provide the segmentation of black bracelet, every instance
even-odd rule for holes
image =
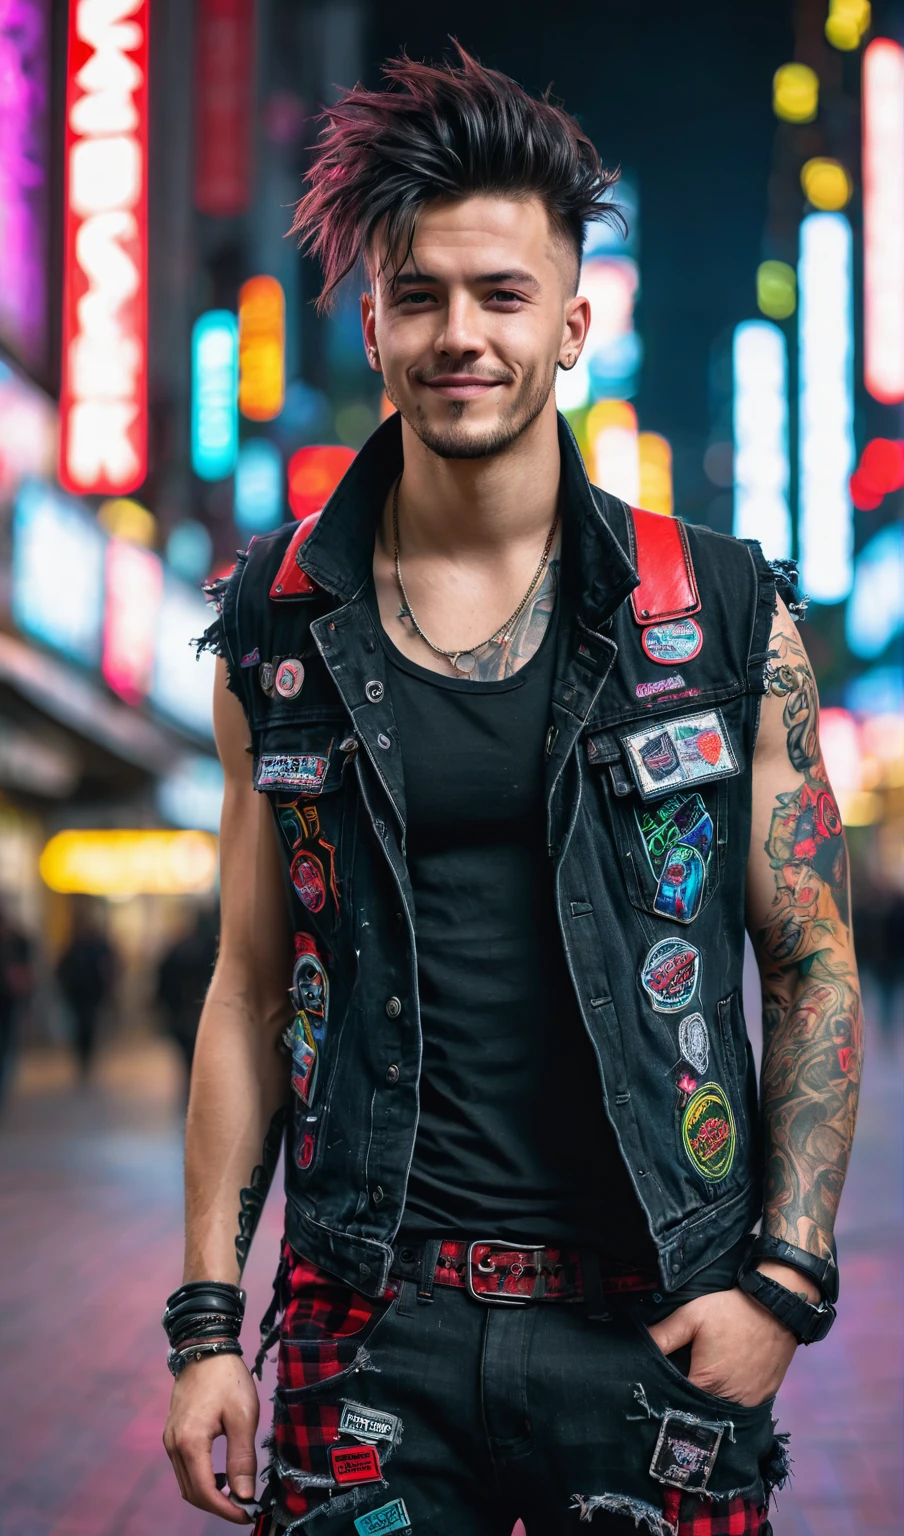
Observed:
[[[822,1258],[764,1233],[755,1236],[750,1252],[754,1261],[765,1260],[785,1264],[813,1281],[819,1288],[823,1298],[833,1304],[837,1303],[839,1294],[839,1278],[834,1237],[831,1241],[832,1252],[829,1257]]]
[[[216,1355],[233,1355],[242,1356],[243,1352],[237,1340],[229,1339],[206,1342],[199,1342],[184,1350],[171,1349],[167,1356],[167,1365],[172,1375],[177,1378],[189,1363],[200,1360],[205,1357]]]
[[[246,1293],[238,1287],[227,1283],[213,1282],[189,1282],[179,1287],[167,1300],[165,1311],[161,1320],[171,1346],[177,1347],[179,1340],[204,1327],[209,1321],[216,1321],[222,1331],[237,1337],[243,1321]]]
[[[238,1338],[240,1333],[240,1324],[238,1320],[220,1315],[202,1313],[191,1315],[168,1333],[169,1340],[173,1348],[180,1349],[186,1340],[204,1337],[223,1337]]]

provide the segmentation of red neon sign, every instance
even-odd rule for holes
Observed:
[[[70,492],[114,495],[129,493],[140,487],[147,473],[147,254],[148,0],[70,0],[66,112],[63,342],[60,411],[60,482]]]
[[[194,192],[197,209],[215,218],[235,216],[249,208],[252,186],[252,134],[254,118],[255,45],[255,0],[195,0],[195,141]]]

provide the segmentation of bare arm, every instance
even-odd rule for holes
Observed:
[[[847,854],[838,807],[829,784],[819,745],[817,691],[806,653],[785,607],[781,604],[772,630],[768,691],[764,699],[754,771],[753,827],[748,872],[748,922],[762,978],[764,1042],[762,1096],[766,1138],[766,1196],[763,1231],[821,1257],[828,1254],[855,1126],[862,1058],[862,1027],[858,978],[851,936]]]
[[[218,958],[201,1016],[194,1059],[186,1135],[186,1212],[185,1281],[211,1279],[238,1283],[279,1149],[278,1135],[268,1136],[272,1125],[278,1127],[289,1093],[289,1068],[280,1036],[290,1017],[291,941],[272,818],[266,797],[253,790],[247,723],[239,701],[225,687],[225,663],[219,660],[214,705],[215,734],[226,777],[220,836],[221,932]]]
[[[201,1016],[193,1066],[186,1136],[186,1229],[184,1279],[238,1283],[279,1153],[280,1130],[290,1092],[288,1060],[279,1038],[290,1016],[291,939],[271,814],[266,797],[253,790],[247,723],[239,701],[226,688],[224,661],[218,661],[214,701],[214,727],[225,778],[220,840],[221,928],[219,955]],[[254,1436],[260,1408],[254,1383],[240,1358],[225,1356],[192,1362],[176,1380],[164,1440],[184,1499],[238,1524],[249,1518],[215,1488],[211,1457],[212,1442],[223,1433],[227,1439],[227,1474],[231,1489],[241,1497],[253,1496],[256,1462]]]

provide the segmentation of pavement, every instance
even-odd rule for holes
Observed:
[[[182,1090],[176,1061],[166,1044],[149,1039],[120,1044],[104,1055],[93,1082],[80,1087],[60,1053],[32,1053],[21,1062],[13,1095],[0,1117],[0,1269],[0,1533],[4,1536],[216,1536],[226,1525],[182,1503],[160,1441],[170,1389],[159,1319],[165,1297],[180,1279]],[[869,1039],[859,1130],[838,1224],[843,1292],[838,1324],[824,1344],[798,1352],[778,1402],[779,1428],[792,1432],[793,1484],[780,1495],[772,1515],[775,1536],[900,1536],[902,1529],[902,1256],[902,1125],[904,1121],[904,1032],[893,1040]],[[268,1301],[281,1230],[278,1186],[267,1204],[246,1271],[249,1319],[261,1317]],[[262,1396],[266,1417],[271,1386],[266,1374]]]

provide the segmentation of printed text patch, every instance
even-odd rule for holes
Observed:
[[[258,760],[255,776],[255,788],[261,791],[274,790],[290,790],[313,795],[319,794],[323,786],[329,763],[328,757],[316,755],[263,754]]]

